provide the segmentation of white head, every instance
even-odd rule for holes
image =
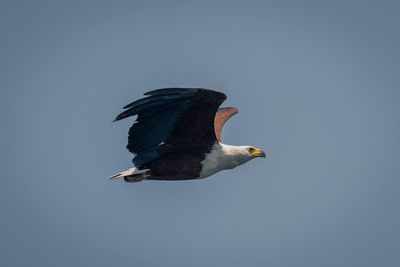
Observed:
[[[260,149],[250,146],[240,146],[240,157],[243,157],[243,159],[246,162],[252,159],[259,157],[266,157],[266,155],[264,151]]]
[[[224,152],[224,155],[231,160],[232,164],[233,165],[237,166],[245,163],[248,161],[257,157],[266,157],[266,156],[265,152],[260,149],[250,146],[234,146],[221,144]]]
[[[227,169],[231,169],[243,164],[254,158],[259,157],[265,157],[265,153],[261,150],[250,146],[237,146],[227,145],[220,143],[215,144],[213,149],[205,158],[202,163],[202,170],[200,176],[201,178],[206,177],[222,170]]]
[[[246,147],[249,154],[252,158],[261,157],[266,157],[266,155],[264,151],[260,149],[250,146],[248,146]]]

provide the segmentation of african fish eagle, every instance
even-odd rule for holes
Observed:
[[[225,169],[231,169],[243,164],[256,157],[265,157],[265,153],[261,150],[250,146],[234,146],[221,143],[221,133],[223,126],[228,119],[238,112],[238,108],[230,107],[218,108],[227,97],[224,93],[208,89],[198,88],[162,88],[145,93],[145,97],[124,106],[125,111],[118,115],[114,122],[137,114],[137,119],[129,130],[127,149],[134,155],[133,162],[136,167],[109,177],[110,181],[123,176],[126,182],[136,182],[144,180],[186,180],[207,177]]]

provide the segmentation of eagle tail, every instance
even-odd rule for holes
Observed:
[[[138,182],[149,177],[149,171],[148,169],[144,170],[139,170],[136,168],[132,168],[130,169],[125,171],[114,175],[109,177],[108,180],[114,180],[123,177],[126,182]]]

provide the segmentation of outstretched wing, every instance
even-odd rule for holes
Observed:
[[[222,129],[227,120],[234,115],[238,113],[238,109],[233,107],[225,107],[219,109],[215,116],[214,123],[214,128],[216,137],[219,142],[221,142],[221,137]]]
[[[147,97],[140,99],[125,106],[127,110],[118,115],[115,120],[120,120],[134,115],[138,115],[136,121],[129,130],[128,142],[127,149],[135,155],[133,162],[138,168],[143,167],[147,164],[166,154],[191,151],[197,148],[211,147],[217,139],[214,129],[214,118],[220,104],[226,99],[226,95],[220,92],[207,89],[197,88],[164,88],[155,90],[145,93]]]

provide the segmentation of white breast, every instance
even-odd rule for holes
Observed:
[[[199,178],[204,178],[216,173],[222,170],[235,168],[235,167],[245,163],[251,159],[251,157],[248,151],[248,147],[244,146],[235,146],[227,145],[217,142],[214,145],[212,150],[206,155],[205,159],[201,162],[202,168]]]

